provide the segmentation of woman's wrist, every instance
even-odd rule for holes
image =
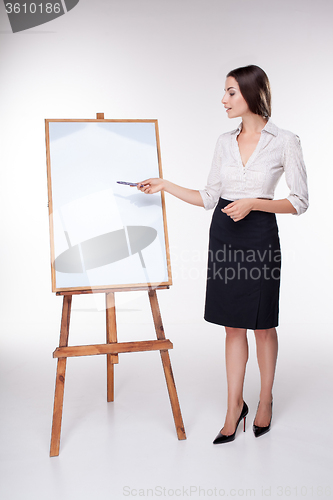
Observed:
[[[251,198],[252,204],[252,206],[251,210],[254,211],[260,210],[260,208],[258,206],[258,200],[257,198],[253,198],[252,200]]]
[[[165,179],[161,179],[162,183],[162,190],[166,191],[164,192],[169,192],[170,194],[170,189],[171,185],[170,181],[169,181]]]

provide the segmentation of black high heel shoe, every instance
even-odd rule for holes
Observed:
[[[259,437],[268,432],[269,432],[271,426],[272,416],[271,414],[271,418],[269,423],[268,426],[262,427],[258,426],[253,423],[253,430],[255,437]],[[272,399],[271,406],[271,410],[272,408],[273,400]],[[260,401],[258,404],[258,408],[259,406],[259,405]]]
[[[247,404],[243,401],[243,406],[241,414],[236,424],[236,428],[234,433],[230,435],[223,435],[220,430],[220,432],[216,437],[213,442],[213,444],[217,444],[229,442],[234,440],[238,426],[241,420],[244,419],[244,427],[243,431],[245,432],[246,418],[247,415],[249,410]]]

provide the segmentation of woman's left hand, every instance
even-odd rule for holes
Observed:
[[[253,199],[249,199],[245,198],[246,199],[240,199],[233,202],[227,205],[225,208],[221,209],[222,212],[229,216],[236,222],[242,219],[247,216],[250,211],[253,210]]]

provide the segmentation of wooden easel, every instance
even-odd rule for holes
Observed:
[[[131,290],[147,290],[157,337],[157,340],[126,342],[118,343],[117,338],[116,313],[114,293],[118,291],[124,291],[124,289],[115,289],[97,290],[106,294],[106,344],[75,346],[68,346],[68,341],[72,298],[72,294],[91,293],[91,290],[83,291],[57,292],[57,295],[63,295],[63,305],[59,346],[53,353],[53,358],[58,358],[55,391],[50,453],[51,457],[59,455],[64,389],[67,357],[103,354],[107,355],[107,402],[114,401],[114,364],[118,364],[118,353],[160,350],[161,357],[168,390],[177,434],[179,440],[185,440],[186,436],[170,361],[168,350],[173,348],[173,344],[165,336],[156,293],[156,289],[170,288],[166,286],[159,286],[155,288],[135,288]]]

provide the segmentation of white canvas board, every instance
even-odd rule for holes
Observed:
[[[117,181],[137,182],[147,178],[160,176],[160,170],[155,122],[139,121],[118,122],[110,121],[47,121],[49,137],[49,182],[51,186],[51,210],[53,237],[53,270],[56,290],[101,287],[115,287],[125,285],[160,284],[168,282],[167,255],[161,192],[148,196],[134,188],[117,183]]]

